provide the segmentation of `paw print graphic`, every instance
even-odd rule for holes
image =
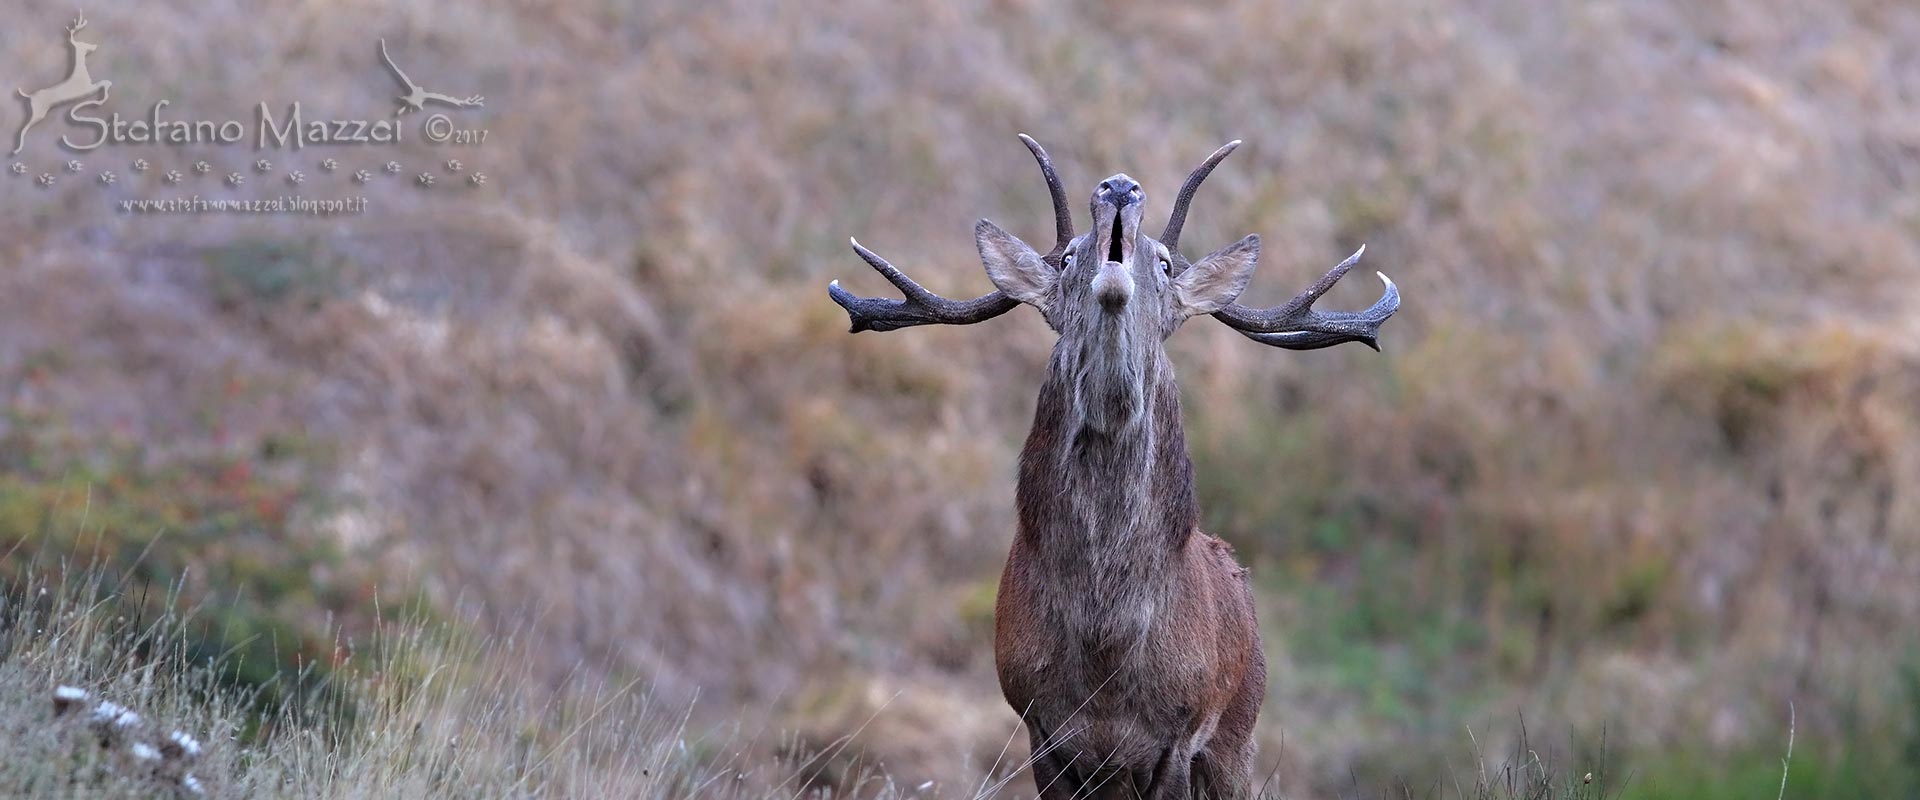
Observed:
[[[168,184],[178,184],[184,177],[182,173],[177,170],[168,170],[163,177]]]
[[[28,171],[26,166],[24,163],[16,162],[11,165],[11,173],[17,175],[24,175]]]
[[[69,160],[66,164],[67,171],[71,173],[76,173],[81,172],[84,168],[84,163],[76,159],[74,160]]]
[[[373,173],[368,170],[362,169],[356,171],[353,176],[353,180],[358,183],[364,184],[372,179]]]
[[[253,164],[257,172],[264,173],[271,171],[273,167],[272,161],[264,158],[260,158]]]
[[[131,163],[132,169],[137,172],[145,172],[149,169],[150,165],[148,161],[144,159],[137,159]]]
[[[206,174],[210,172],[212,168],[211,164],[208,162],[203,160],[195,163],[193,168],[197,174]]]
[[[416,181],[423,187],[431,187],[434,182],[434,176],[430,173],[423,172],[418,175]]]
[[[336,159],[328,158],[321,162],[321,168],[328,172],[332,172],[338,169],[339,163]]]
[[[445,165],[446,169],[450,172],[460,172],[464,169],[464,165],[456,159],[449,159]]]
[[[484,185],[487,180],[487,176],[483,173],[475,172],[468,176],[468,182],[473,186],[478,187]]]
[[[389,174],[399,174],[403,168],[399,162],[395,161],[388,161],[384,167],[385,171]]]
[[[117,177],[113,171],[101,171],[98,176],[99,182],[104,185],[112,185],[117,181]]]
[[[56,177],[50,173],[42,173],[37,179],[38,184],[43,187],[50,187],[54,185],[56,181]]]
[[[245,176],[236,171],[228,174],[226,181],[230,186],[237,187],[241,186],[245,181]]]
[[[303,183],[305,179],[304,173],[296,170],[287,174],[286,179],[288,183],[297,185]]]

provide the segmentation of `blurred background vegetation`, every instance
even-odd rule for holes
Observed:
[[[699,723],[790,732],[757,743],[772,757],[831,749],[937,793],[969,792],[1017,727],[991,676],[993,586],[1011,534],[1014,461],[1053,337],[1029,310],[977,327],[851,336],[823,288],[834,277],[861,295],[889,292],[844,246],[851,234],[949,297],[986,292],[968,227],[985,215],[1038,243],[1050,235],[1046,191],[1015,133],[1030,132],[1053,152],[1076,204],[1097,178],[1123,169],[1144,182],[1156,218],[1189,168],[1228,138],[1249,141],[1206,185],[1185,235],[1194,255],[1256,231],[1266,248],[1247,303],[1283,301],[1361,243],[1407,297],[1376,354],[1358,346],[1296,355],[1257,346],[1204,319],[1173,337],[1207,528],[1234,543],[1257,579],[1271,671],[1260,764],[1291,797],[1338,797],[1357,785],[1429,785],[1519,741],[1632,774],[1626,797],[1751,797],[1776,791],[1791,703],[1798,740],[1787,796],[1898,796],[1920,786],[1920,46],[1920,9],[1899,2],[1375,0],[1309,3],[769,2],[237,3],[88,3],[93,74],[114,80],[113,110],[224,118],[299,99],[310,115],[385,116],[397,86],[375,58],[378,36],[428,89],[488,97],[456,119],[491,131],[480,148],[339,146],[260,154],[311,176],[303,194],[367,194],[371,213],[350,218],[127,215],[111,199],[168,195],[126,162],[220,167],[193,190],[214,198],[278,195],[273,174],[235,190],[212,180],[257,156],[242,147],[104,147],[52,189],[0,174],[0,576],[14,593],[63,560],[100,559],[134,582],[121,596],[202,609],[190,646],[243,657],[224,680],[277,692],[313,679],[389,605],[414,607],[527,649],[529,684],[642,681],[666,705],[694,700]],[[27,88],[64,75],[67,8],[37,5],[0,28],[0,73]],[[317,164],[433,170],[451,155],[489,181],[421,189],[383,176],[359,191]],[[19,158],[36,173],[65,162],[52,119]],[[1355,279],[1322,304],[1357,309],[1378,287]],[[127,176],[106,188],[87,179],[99,167]]]

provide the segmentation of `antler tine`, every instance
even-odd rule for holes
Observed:
[[[859,297],[840,287],[836,279],[829,284],[829,296],[848,312],[851,322],[850,332],[857,333],[865,330],[886,331],[926,324],[974,324],[1003,315],[1019,305],[1018,301],[997,290],[970,300],[955,301],[930,292],[883,259],[852,239],[852,247],[863,260],[903,293],[903,300]],[[1044,258],[1056,267],[1073,237],[1073,224],[1062,181],[1045,150],[1031,137],[1023,133],[1018,136],[1036,159],[1047,182],[1055,214],[1057,244]]]
[[[1243,143],[1236,139],[1219,148],[1190,174],[1177,196],[1168,222],[1159,240],[1171,251],[1177,251],[1178,242],[1192,198],[1204,181],[1221,161]]]
[[[1035,139],[1022,132],[1019,137],[1038,162],[1048,186],[1054,211],[1057,242],[1054,248],[1044,258],[1057,267],[1061,256],[1074,237],[1074,226],[1063,183],[1044,148]]]
[[[956,301],[942,297],[922,287],[884,259],[864,247],[856,240],[850,240],[854,251],[873,268],[903,293],[905,300],[859,297],[840,287],[836,279],[829,286],[830,297],[848,312],[851,322],[850,332],[857,333],[865,330],[886,331],[926,324],[974,324],[1005,314],[1019,303],[998,290],[968,301]]]
[[[1364,245],[1352,255],[1337,265],[1307,289],[1285,304],[1268,309],[1256,309],[1234,303],[1215,313],[1214,317],[1257,342],[1292,350],[1313,350],[1353,341],[1362,342],[1377,351],[1379,329],[1400,307],[1399,289],[1389,277],[1377,272],[1385,286],[1383,296],[1366,310],[1358,312],[1323,312],[1312,309],[1312,305],[1357,264],[1365,250]]]
[[[85,28],[87,24],[83,14],[77,14],[75,21],[68,28],[70,35],[77,33]]]

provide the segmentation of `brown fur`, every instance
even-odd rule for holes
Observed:
[[[1113,495],[1150,494],[1148,534],[1117,561],[1093,552],[1107,537],[1078,528],[1064,490],[1074,470],[1098,469],[1130,445],[1124,439],[1073,430],[1064,387],[1051,379],[1042,392],[1034,425],[1022,457],[1019,490],[1019,529],[1002,578],[996,610],[996,660],[1004,696],[1030,727],[1036,785],[1044,797],[1153,795],[1180,797],[1192,790],[1216,797],[1247,797],[1253,753],[1252,729],[1264,696],[1265,668],[1247,575],[1224,542],[1197,529],[1190,466],[1180,426],[1177,388],[1170,379],[1158,388],[1148,424],[1134,436],[1155,441],[1145,485],[1113,484]],[[1058,469],[1060,454],[1067,453],[1067,469]]]
[[[1265,669],[1247,574],[1225,543],[1198,530],[1192,473],[1180,420],[1179,391],[1162,343],[1187,317],[1224,305],[1241,289],[1257,255],[1257,241],[1246,242],[1175,275],[1167,249],[1138,232],[1138,185],[1117,174],[1094,195],[1094,232],[1073,241],[1057,274],[1038,264],[1014,238],[987,224],[978,231],[989,275],[1010,294],[1041,309],[1060,335],[1021,459],[1017,495],[1018,525],[996,606],[996,662],[1005,698],[1028,724],[1036,783],[1043,797],[1110,796],[1184,797],[1198,789],[1211,796],[1244,797],[1249,793],[1253,725],[1264,695]]]
[[[855,251],[905,294],[902,301],[858,297],[832,283],[828,294],[849,313],[853,331],[982,322],[1023,303],[1038,309],[1059,335],[1022,457],[1017,492],[1018,528],[998,591],[995,632],[996,663],[1004,696],[1029,726],[1035,784],[1043,797],[1247,797],[1251,791],[1252,732],[1264,695],[1266,670],[1247,573],[1224,542],[1199,530],[1191,467],[1181,426],[1178,388],[1162,342],[1190,317],[1209,314],[1261,343],[1289,349],[1315,349],[1352,341],[1375,345],[1379,327],[1399,306],[1398,291],[1387,278],[1384,296],[1365,312],[1318,312],[1311,306],[1358,261],[1357,252],[1287,304],[1254,310],[1235,303],[1259,257],[1259,237],[1248,236],[1192,264],[1178,252],[1178,240],[1193,193],[1238,141],[1218,149],[1187,178],[1159,241],[1140,233],[1143,189],[1126,174],[1102,180],[1092,197],[1093,230],[1076,238],[1059,177],[1038,142],[1022,137],[1049,182],[1058,244],[1044,256],[988,220],[976,224],[976,245],[997,292],[960,303],[935,295],[856,242]]]

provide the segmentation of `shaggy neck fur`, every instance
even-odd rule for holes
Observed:
[[[1106,637],[1129,638],[1151,620],[1174,576],[1167,566],[1197,522],[1190,465],[1181,428],[1177,384],[1158,337],[1139,342],[1122,314],[1087,314],[1088,331],[1064,330],[1054,352],[1022,458],[1017,496],[1021,533],[1035,548],[1058,593],[1054,606],[1076,623]]]

